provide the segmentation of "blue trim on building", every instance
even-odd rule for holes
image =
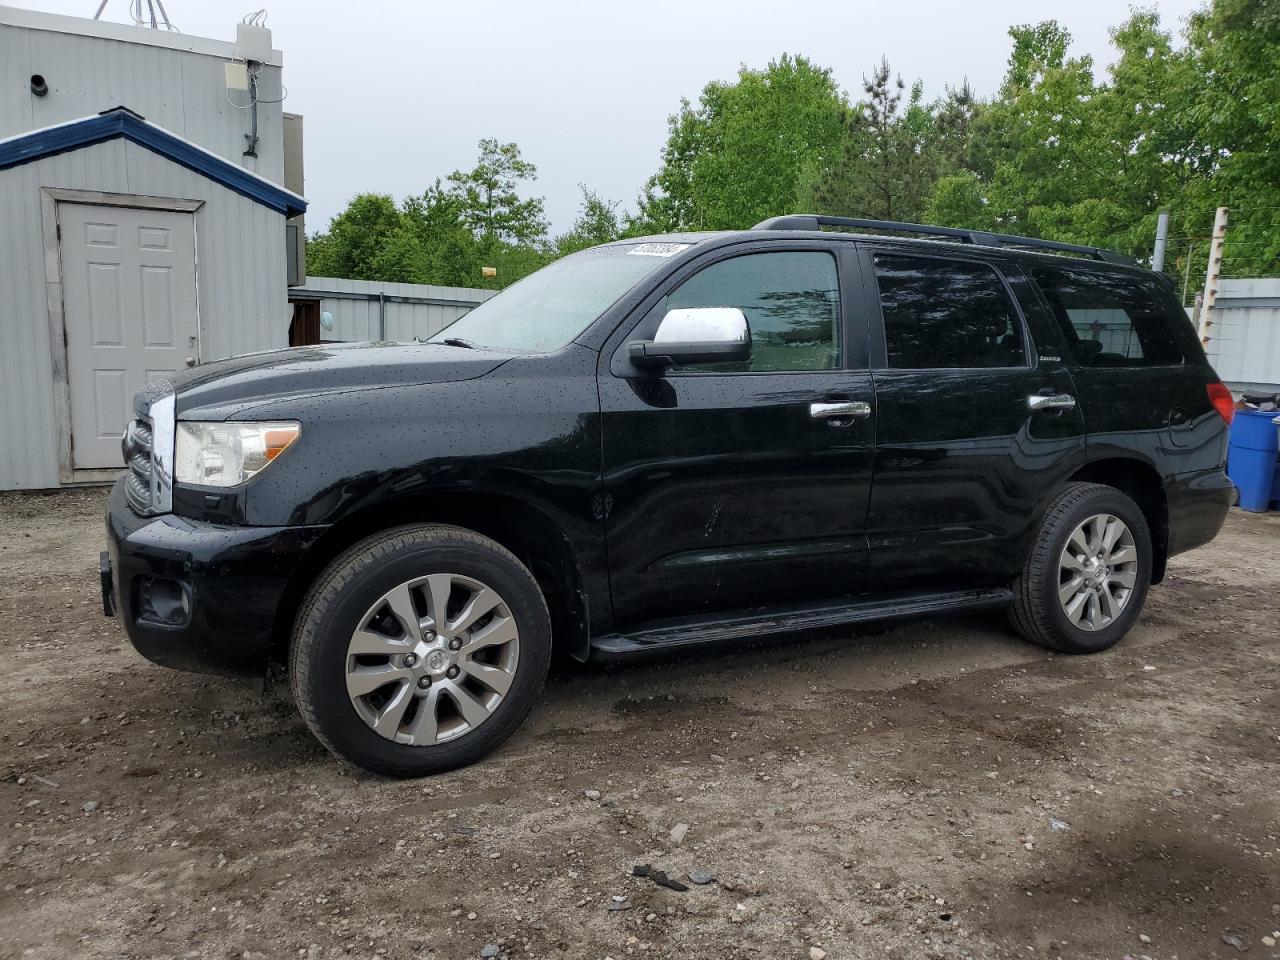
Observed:
[[[118,138],[129,140],[275,211],[291,217],[305,212],[307,204],[304,199],[239,166],[213,154],[145,120],[126,108],[118,107],[95,116],[63,124],[0,141],[0,170]]]

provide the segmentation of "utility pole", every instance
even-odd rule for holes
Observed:
[[[1186,256],[1186,264],[1184,270],[1184,280],[1182,294],[1182,301],[1185,306],[1187,298],[1191,268],[1195,245],[1194,240],[1189,240]],[[1197,298],[1201,295],[1198,291]]]
[[[1152,264],[1152,270],[1157,273],[1163,271],[1169,227],[1169,212],[1161,211],[1158,216],[1158,220]]]
[[[1219,286],[1224,243],[1228,220],[1228,207],[1218,207],[1216,211],[1202,303],[1199,320],[1199,335],[1202,343],[1207,343],[1209,336],[1208,328],[1214,322],[1212,315]]]

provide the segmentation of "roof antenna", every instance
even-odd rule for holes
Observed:
[[[129,0],[129,12],[135,26],[146,27],[153,29],[163,29],[173,32],[181,32],[169,19],[162,0]],[[99,20],[109,0],[101,0],[93,19]],[[144,17],[144,3],[146,8],[146,14]]]

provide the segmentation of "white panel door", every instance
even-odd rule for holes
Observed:
[[[131,415],[132,396],[146,383],[178,370],[196,355],[197,317],[194,223],[192,214],[124,207],[61,203],[58,209],[68,372],[73,466],[78,469],[122,466],[119,438]]]

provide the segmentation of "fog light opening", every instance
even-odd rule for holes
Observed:
[[[165,578],[141,577],[139,587],[139,619],[154,623],[173,626],[186,625],[190,621],[191,603],[189,586],[179,581]]]

